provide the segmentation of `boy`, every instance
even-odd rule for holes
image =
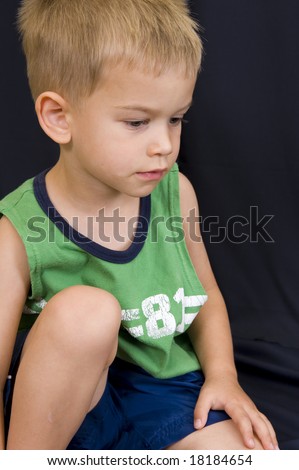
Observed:
[[[197,204],[191,184],[179,173],[175,162],[178,154],[182,120],[189,107],[200,62],[201,48],[194,22],[190,19],[185,3],[180,0],[40,0],[24,0],[20,9],[19,24],[27,60],[29,80],[40,125],[47,135],[60,145],[60,156],[56,166],[25,183],[1,202],[0,239],[0,319],[0,376],[4,399],[5,430],[1,428],[1,445],[11,449],[203,449],[277,448],[277,442],[271,425],[240,388],[237,381],[226,309],[212,272],[197,226],[195,235],[188,225],[191,212],[197,211]]]

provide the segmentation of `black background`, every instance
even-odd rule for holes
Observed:
[[[0,181],[0,198],[9,192],[26,179],[34,175],[46,167],[53,165],[58,155],[58,148],[42,131],[35,116],[34,107],[27,82],[25,61],[22,51],[16,27],[16,13],[19,0],[11,0],[7,1],[1,0],[0,5],[1,10],[0,17],[0,34],[1,68],[0,79],[1,101],[0,141],[1,145],[0,160],[1,164]]]
[[[299,3],[295,0],[195,0],[190,2],[193,14],[201,23],[205,52],[202,69],[195,93],[194,104],[187,117],[189,123],[184,127],[180,162],[182,171],[190,178],[196,189],[204,222],[203,234],[213,268],[227,304],[232,327],[236,359],[240,381],[260,408],[272,421],[277,431],[281,447],[299,449],[299,276],[298,213],[299,191],[298,179],[299,121]],[[1,2],[0,28],[1,60],[1,111],[0,134],[1,149],[0,198],[20,183],[56,161],[59,149],[41,131],[34,113],[34,107],[26,80],[25,65],[14,23],[18,1]],[[261,221],[264,216],[272,216],[265,228],[273,241],[269,243],[256,233],[256,222],[251,211],[258,211],[257,218]],[[220,229],[225,238],[217,241],[217,234]],[[249,224],[243,226],[239,223],[232,228],[233,221]]]

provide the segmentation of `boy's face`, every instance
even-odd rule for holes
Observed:
[[[108,195],[115,195],[121,193],[137,197],[145,196],[151,192],[176,161],[179,150],[182,120],[191,103],[195,79],[185,78],[176,70],[169,71],[157,77],[135,70],[131,71],[119,66],[110,72],[108,77],[102,81],[101,86],[87,99],[79,110],[71,112],[71,162],[72,170],[84,172],[85,180],[89,177],[89,183],[104,191]]]

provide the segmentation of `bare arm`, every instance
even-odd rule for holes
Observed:
[[[226,411],[236,424],[243,437],[245,445],[250,448],[254,447],[254,432],[260,439],[265,449],[271,449],[277,447],[277,442],[273,428],[267,418],[259,412],[253,403],[238,384],[237,375],[234,360],[231,333],[226,307],[211,268],[203,242],[193,241],[189,234],[188,225],[184,223],[186,244],[191,258],[199,278],[208,295],[208,300],[205,304],[189,329],[189,335],[205,376],[205,383],[200,394],[194,413],[195,427],[199,429],[206,425],[207,416],[210,409],[221,409]],[[182,216],[185,222],[190,210],[194,209],[198,217],[198,206],[196,196],[191,184],[184,176],[180,174],[180,191]],[[196,230],[196,239],[200,241],[200,229],[198,223]]]
[[[0,449],[4,449],[3,403],[2,402],[3,392],[9,368],[15,339],[24,303],[28,292],[30,279],[27,258],[24,246],[18,234],[12,225],[5,216],[0,219],[0,322],[0,419]]]

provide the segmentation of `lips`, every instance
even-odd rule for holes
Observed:
[[[156,181],[162,179],[166,171],[167,170],[151,170],[153,171],[143,172],[138,172],[137,175],[142,179],[148,181]]]

